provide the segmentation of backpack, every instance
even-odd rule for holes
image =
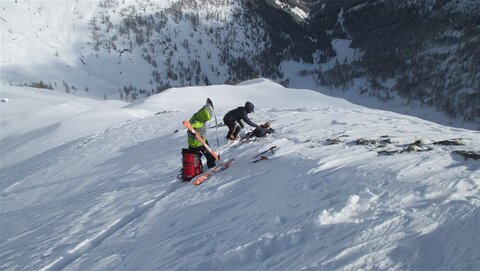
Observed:
[[[265,137],[266,135],[274,132],[274,129],[270,128],[265,128],[257,127],[259,128],[255,128],[252,132],[247,133],[247,137]]]
[[[196,150],[188,149],[182,149],[182,180],[185,181],[189,181],[203,171],[203,167],[202,162],[200,156]]]

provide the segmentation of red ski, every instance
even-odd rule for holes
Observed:
[[[234,159],[229,159],[224,162],[212,168],[205,172],[198,175],[191,180],[192,184],[196,186],[200,185],[202,183],[208,179],[210,177],[215,174],[223,171],[231,166],[231,165],[234,161]]]
[[[204,140],[193,128],[188,120],[184,120],[186,121],[183,121],[183,125],[194,134],[195,134],[196,139],[202,143],[205,147],[212,155],[216,160],[220,160],[218,156]]]

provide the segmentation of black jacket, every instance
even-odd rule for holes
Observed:
[[[248,117],[245,107],[241,106],[228,112],[224,117],[224,122],[227,126],[229,122],[230,123],[238,122],[242,129],[244,126],[242,122],[242,120],[246,122],[248,124],[253,127],[259,127],[258,125],[251,121]]]

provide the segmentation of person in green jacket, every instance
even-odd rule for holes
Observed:
[[[198,134],[204,139],[207,144],[209,144],[206,138],[206,122],[212,119],[213,113],[213,103],[208,97],[206,103],[198,112],[197,112],[191,117],[189,121],[192,126],[196,132]],[[199,154],[201,159],[202,154],[206,156],[208,168],[213,168],[216,164],[216,160],[214,156],[206,149],[200,141],[196,139],[195,134],[194,134],[188,130],[187,133],[187,138],[189,149],[196,150]]]

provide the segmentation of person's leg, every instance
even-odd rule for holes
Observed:
[[[216,164],[216,160],[214,156],[203,146],[198,148],[203,155],[205,155],[207,162],[207,167],[210,168],[214,167]]]
[[[227,139],[231,139],[230,138],[235,129],[235,122],[226,121],[224,120],[225,125],[229,128],[228,132],[226,136]]]
[[[236,123],[233,131],[232,134],[233,139],[236,139],[238,135],[241,130],[241,129],[240,125],[237,124]]]
[[[215,167],[216,165],[216,160],[207,150],[208,155],[206,154],[205,154],[207,161],[207,167],[210,168]]]

